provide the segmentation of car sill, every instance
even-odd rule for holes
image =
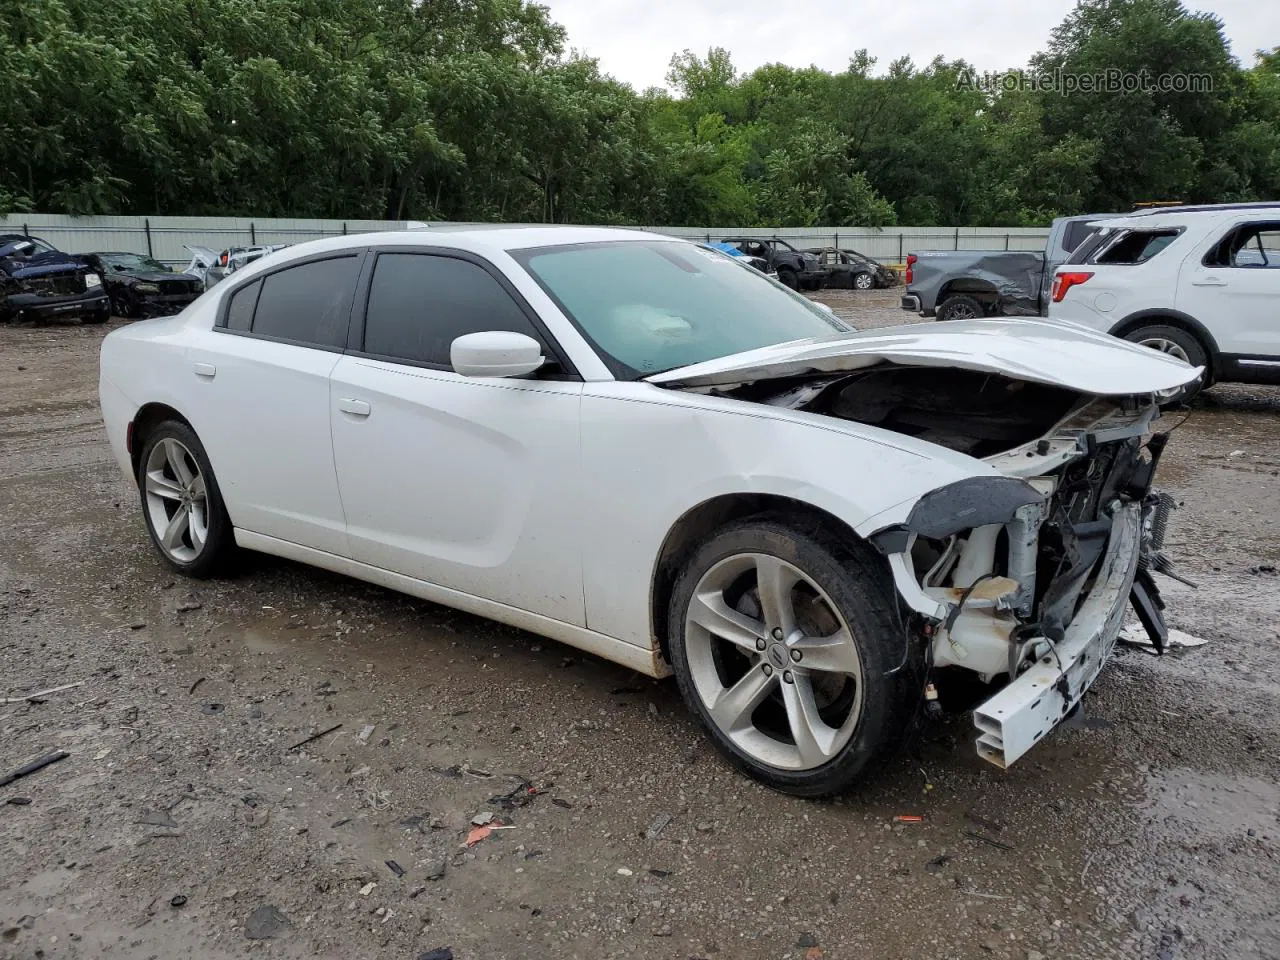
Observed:
[[[235,529],[235,541],[240,547],[292,560],[355,578],[547,637],[615,662],[650,677],[660,678],[670,675],[671,670],[656,648],[647,649],[574,625],[389,571],[378,567],[242,529]]]

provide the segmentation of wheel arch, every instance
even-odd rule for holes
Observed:
[[[965,295],[977,298],[994,298],[999,299],[1000,293],[995,284],[981,278],[973,277],[963,277],[950,280],[940,287],[936,299],[936,304],[941,304],[948,298],[955,295]]]
[[[755,493],[737,493],[714,496],[686,511],[668,531],[653,568],[650,592],[650,626],[663,657],[669,661],[669,607],[676,580],[685,562],[694,551],[712,532],[729,523],[749,517],[764,516],[820,530],[824,537],[832,537],[847,542],[861,542],[861,538],[848,523],[828,511],[806,502],[775,494]]]
[[[143,405],[135,414],[131,423],[131,441],[129,450],[134,477],[137,478],[142,450],[150,433],[163,422],[174,420],[182,423],[194,431],[194,427],[189,420],[173,407],[163,403],[152,402]]]
[[[1114,336],[1123,338],[1135,330],[1148,325],[1161,324],[1177,328],[1196,338],[1202,345],[1209,363],[1209,381],[1215,380],[1222,370],[1222,363],[1219,348],[1215,338],[1203,324],[1190,315],[1177,310],[1156,308],[1136,312],[1127,316],[1112,327],[1109,332]]]

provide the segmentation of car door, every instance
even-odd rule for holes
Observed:
[[[351,311],[364,251],[356,250],[298,260],[241,284],[222,300],[216,325],[196,342],[187,356],[199,399],[190,414],[208,453],[236,528],[343,556],[348,553],[329,428],[329,377],[346,344]]]
[[[331,379],[331,420],[336,464],[353,558],[374,566],[575,625],[584,626],[579,514],[581,381],[561,357],[533,312],[497,268],[462,251],[379,250],[371,269],[350,352],[338,362]],[[529,378],[469,378],[453,372],[448,356],[455,337],[490,330],[516,331],[539,339],[553,364]]]
[[[1178,295],[1180,309],[1205,324],[1214,336],[1222,353],[1247,357],[1280,357],[1280,220],[1231,225],[1229,229],[1216,231],[1207,252],[1202,249],[1191,254],[1181,272]]]

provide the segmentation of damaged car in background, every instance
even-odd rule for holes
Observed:
[[[230,247],[216,253],[209,247],[198,245],[183,245],[192,255],[192,259],[183,273],[201,280],[206,289],[216,284],[229,275],[269,254],[285,248],[287,245],[253,245],[245,247]]]
[[[79,255],[80,259],[100,275],[106,287],[114,316],[134,319],[178,313],[197,298],[205,289],[201,279],[177,272],[159,261],[144,255],[125,252],[96,252]]]
[[[628,230],[534,227],[363,235],[310,242],[244,268],[181,316],[117,329],[102,344],[100,395],[109,442],[123,472],[138,487],[144,525],[163,559],[188,576],[213,575],[238,547],[284,556],[527,629],[659,678],[672,672],[688,705],[724,758],[770,787],[804,797],[831,794],[855,784],[955,687],[988,686],[974,713],[979,754],[1002,768],[1022,757],[1072,710],[1106,663],[1130,602],[1158,645],[1166,635],[1155,575],[1170,570],[1161,548],[1171,503],[1153,484],[1166,437],[1153,431],[1157,394],[1193,380],[1200,372],[1174,358],[1088,330],[1028,320],[979,321],[860,332],[736,259],[686,242]]]
[[[886,288],[896,285],[901,281],[896,271],[877,260],[856,251],[831,247],[808,248],[805,252],[815,255],[826,270],[823,287],[827,289],[844,289],[867,290]]]
[[[43,239],[17,234],[0,234],[0,322],[13,321],[40,322],[78,318],[85,323],[105,323],[110,317],[110,303],[99,273],[76,257],[59,251]]]
[[[942,321],[963,320],[991,316],[1047,316],[1054,273],[1083,242],[1098,232],[1102,222],[1116,214],[1094,214],[1054,219],[1043,251],[975,250],[949,250],[910,252],[906,261],[905,281],[907,289],[900,303],[903,309]]]

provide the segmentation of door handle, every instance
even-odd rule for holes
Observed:
[[[1227,285],[1226,281],[1216,277],[1206,277],[1199,280],[1193,280],[1192,285],[1204,287],[1221,287]]]
[[[193,372],[198,376],[203,378],[212,379],[216,374],[216,368],[214,364],[206,362],[195,362],[193,365]]]
[[[362,400],[351,398],[341,398],[338,404],[340,411],[358,417],[368,417],[372,411],[369,403]]]

